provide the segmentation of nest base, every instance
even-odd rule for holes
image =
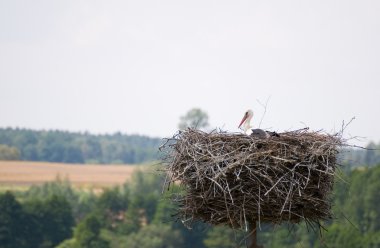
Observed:
[[[167,155],[166,160],[169,179],[167,184],[178,183],[185,189],[185,193],[177,196],[175,200],[179,205],[178,217],[185,223],[190,223],[198,220],[215,225],[222,224],[241,229],[247,230],[248,223],[252,221],[267,222],[275,224],[279,224],[284,221],[295,223],[302,221],[309,223],[317,223],[321,220],[331,219],[331,212],[330,193],[333,187],[337,153],[342,141],[339,135],[331,135],[314,132],[305,129],[284,133],[280,133],[280,137],[272,137],[265,139],[256,138],[241,134],[233,134],[221,132],[206,133],[195,129],[189,129],[179,133],[167,142],[162,148],[166,149]]]

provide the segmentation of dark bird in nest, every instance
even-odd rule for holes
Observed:
[[[276,137],[280,137],[279,133],[267,131],[260,129],[252,129],[252,127],[250,124],[250,122],[253,116],[253,111],[249,109],[245,112],[244,116],[239,125],[238,128],[242,128],[242,129],[246,134],[254,137],[263,138]]]

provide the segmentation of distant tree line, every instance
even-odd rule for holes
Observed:
[[[62,162],[67,163],[97,163],[101,164],[116,163],[131,163],[133,164],[142,163],[158,159],[158,148],[162,139],[136,135],[127,135],[119,132],[114,134],[96,135],[85,133],[76,133],[61,131],[38,131],[26,129],[0,128],[0,160],[15,160],[19,159],[23,160],[34,161]]]
[[[173,186],[172,191],[161,192],[162,188],[163,178],[152,173],[138,172],[132,176],[132,181],[121,186],[104,190],[100,195],[89,191],[78,191],[73,189],[69,182],[60,180],[32,187],[26,191],[0,192],[0,247],[7,248],[35,247],[40,248],[54,247],[61,248],[174,248],[178,247],[187,248],[241,248],[246,247],[244,239],[248,233],[235,231],[225,226],[212,227],[201,223],[195,224],[190,231],[174,216],[177,206],[170,201],[171,193],[181,191],[180,186]],[[338,179],[332,198],[335,216],[333,220],[322,223],[327,231],[322,231],[322,238],[317,230],[313,230],[302,224],[294,226],[273,226],[262,223],[258,235],[259,243],[272,248],[287,248],[300,247],[307,248],[340,247],[352,248],[363,247],[380,247],[380,179],[380,165],[371,168],[367,167],[356,169],[343,176],[345,181]]]
[[[119,132],[112,134],[97,135],[86,133],[80,133],[61,131],[39,131],[27,129],[11,128],[0,128],[0,160],[16,160],[39,161],[71,163],[84,163],[113,164],[128,163],[135,164],[158,160],[160,156],[158,149],[162,141],[161,139],[138,135],[127,135]],[[368,149],[342,149],[339,155],[341,164],[347,165],[349,171],[351,167],[366,166],[374,166],[380,163],[380,143],[371,142],[365,147]],[[185,128],[194,125],[201,125],[203,128],[207,126],[207,114],[197,109],[193,109],[187,113],[187,115],[181,117],[179,128]]]
[[[342,149],[339,155],[341,163],[349,166],[349,168],[355,167],[366,166],[372,167],[378,164],[380,164],[380,143],[376,144],[375,142],[370,142],[364,149],[354,148],[356,149],[350,148],[352,149]]]
[[[19,160],[20,158],[20,151],[16,147],[12,147],[2,144],[0,144],[0,160]]]

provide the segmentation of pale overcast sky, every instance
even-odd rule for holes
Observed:
[[[85,1],[72,0],[58,1],[0,0],[0,127],[20,127],[38,129],[60,129],[72,131],[88,131],[94,133],[110,133],[118,131],[164,137],[176,132],[179,117],[192,107],[199,107],[208,112],[211,124],[235,132],[243,114],[249,107],[255,111],[254,126],[259,123],[263,110],[257,100],[264,102],[270,97],[262,127],[280,131],[304,127],[331,132],[340,128],[342,121],[348,121],[355,116],[356,120],[348,127],[346,135],[366,137],[365,141],[380,141],[380,1],[376,0],[263,1],[215,1],[199,0]]]

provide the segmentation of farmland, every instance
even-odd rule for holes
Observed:
[[[0,188],[26,188],[32,185],[36,185],[55,180],[58,178],[63,179],[68,179],[74,187],[81,188],[95,187],[96,188],[120,185],[131,178],[132,173],[142,166],[120,165],[97,165],[71,164],[57,163],[39,162],[17,161],[0,161]]]

